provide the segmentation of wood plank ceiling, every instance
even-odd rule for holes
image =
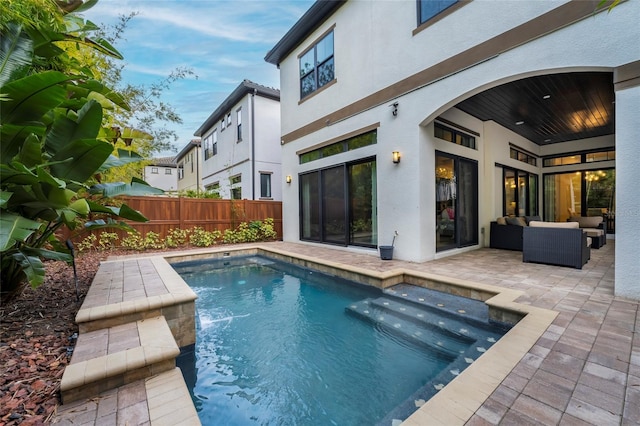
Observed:
[[[614,134],[615,100],[612,72],[575,72],[573,73],[552,74],[522,79],[487,90],[463,101],[457,105],[459,109],[483,121],[492,120],[533,142],[542,145]]]

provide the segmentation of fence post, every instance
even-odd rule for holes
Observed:
[[[184,224],[184,220],[185,204],[184,206],[185,201],[184,197],[180,196],[179,199],[178,217],[179,221],[179,229],[183,230],[185,229]]]

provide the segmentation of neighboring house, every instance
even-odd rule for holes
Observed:
[[[561,2],[421,1],[317,1],[264,58],[279,67],[281,79],[282,169],[293,181],[283,188],[284,239],[370,248],[390,244],[396,230],[395,258],[420,262],[488,245],[490,222],[501,216],[541,215],[547,221],[564,221],[570,210],[583,215],[605,214],[616,219],[615,291],[618,295],[640,298],[637,244],[640,239],[640,146],[637,142],[640,102],[640,9],[636,1],[621,2],[610,12],[593,13],[598,1]]]
[[[202,164],[201,149],[201,143],[200,139],[193,139],[187,144],[185,146],[175,158],[175,162],[177,165],[177,181],[178,191],[186,191],[191,190],[197,193],[203,189],[201,175]]]
[[[153,187],[159,188],[167,192],[171,192],[176,191],[178,187],[177,166],[174,160],[174,157],[162,157],[158,158],[152,159],[150,163],[144,167],[143,174],[143,180]]]
[[[279,90],[260,85],[245,79],[217,108],[194,134],[203,140],[203,156],[202,183],[205,189],[218,192],[225,199],[281,200],[282,182],[280,151],[280,95]]]

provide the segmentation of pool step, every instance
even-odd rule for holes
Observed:
[[[64,404],[85,398],[89,395],[93,395],[167,371],[175,369],[175,358],[181,353],[163,315],[107,328],[83,333],[79,335],[71,362],[65,369],[61,382],[61,393]]]
[[[474,325],[452,315],[432,309],[427,306],[420,306],[392,297],[382,297],[375,299],[370,299],[369,304],[381,310],[388,311],[394,315],[430,329],[436,329],[440,332],[453,338],[462,340],[471,343],[479,338],[479,331]]]
[[[430,324],[417,322],[403,315],[387,309],[385,302],[392,303],[390,299],[378,298],[380,299],[368,299],[350,304],[346,309],[347,312],[368,321],[409,341],[428,348],[449,357],[454,358],[465,352],[473,340],[465,336],[458,336],[451,333],[444,332],[443,329]]]

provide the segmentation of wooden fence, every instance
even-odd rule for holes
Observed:
[[[150,220],[144,223],[127,221],[127,223],[143,235],[151,231],[164,238],[170,229],[190,229],[196,227],[200,227],[208,231],[217,230],[234,229],[242,222],[248,222],[270,218],[274,219],[274,229],[277,233],[278,239],[282,240],[282,203],[278,201],[228,200],[163,197],[117,197],[124,203],[133,209],[140,212]],[[118,230],[108,230],[108,232],[116,232],[121,238],[126,236],[126,232]],[[79,235],[80,240],[86,236]]]

